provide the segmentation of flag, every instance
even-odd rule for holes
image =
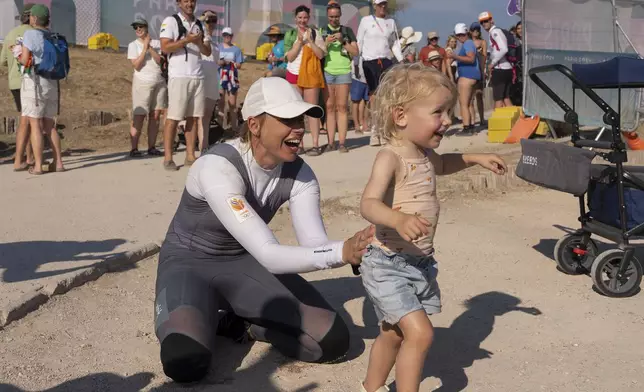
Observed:
[[[512,16],[517,14],[521,12],[521,0],[509,0],[508,6],[507,7],[507,11],[508,15]]]

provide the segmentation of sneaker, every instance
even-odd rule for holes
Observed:
[[[219,319],[216,334],[220,336],[226,337],[232,340],[236,343],[242,344],[250,342],[255,340],[250,331],[251,324],[230,311],[223,310],[219,309],[218,312]]]
[[[383,386],[379,388],[374,392],[388,392],[390,391],[388,387],[387,386]],[[364,386],[364,385],[361,381],[360,383],[361,388],[360,391],[363,392],[368,392]]]
[[[179,169],[174,162],[174,161],[170,160],[172,161],[165,161],[163,162],[163,166],[166,171],[175,171],[179,170]]]
[[[474,126],[470,125],[463,128],[462,131],[454,135],[457,136],[463,137],[472,136],[476,134],[476,132]]]

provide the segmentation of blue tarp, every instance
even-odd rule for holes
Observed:
[[[618,56],[607,61],[589,64],[572,64],[572,70],[576,77],[583,83],[592,88],[611,88],[626,87],[639,88],[644,87],[644,59],[633,58],[631,57]]]

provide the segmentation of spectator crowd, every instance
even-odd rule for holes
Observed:
[[[351,113],[355,132],[370,134],[370,145],[379,146],[382,142],[378,131],[369,124],[369,103],[384,73],[395,63],[418,63],[435,68],[447,76],[457,87],[462,129],[457,136],[473,136],[485,128],[484,89],[491,87],[495,107],[520,104],[522,27],[520,22],[508,30],[497,27],[491,12],[481,12],[474,24],[457,23],[452,34],[444,38],[434,31],[424,34],[409,26],[399,29],[394,19],[390,17],[387,0],[373,0],[373,13],[361,19],[357,32],[341,24],[342,10],[339,1],[331,0],[326,7],[328,24],[320,28],[310,24],[311,10],[303,4],[294,10],[294,28],[284,31],[274,24],[265,34],[273,45],[264,77],[282,77],[296,88],[306,102],[323,106],[326,110],[322,119],[307,117],[307,128],[312,137],[312,146],[306,150],[302,140],[298,153],[316,156],[329,151],[349,152],[346,142]],[[218,140],[209,140],[211,126],[235,130],[240,122],[239,77],[245,58],[240,48],[233,43],[234,33],[230,27],[221,28],[222,43],[217,42],[218,15],[210,9],[196,16],[196,0],[177,0],[178,12],[162,20],[159,38],[150,36],[148,21],[138,18],[131,24],[135,38],[128,46],[127,57],[133,67],[130,157],[162,156],[165,170],[175,171],[179,169],[173,159],[178,131],[186,146],[185,166],[191,166],[200,154]],[[55,155],[48,171],[64,171],[59,137],[54,125],[54,117],[59,114],[60,97],[57,78],[38,71],[52,34],[49,30],[49,9],[43,5],[24,4],[21,24],[7,35],[1,58],[9,67],[9,85],[21,118],[17,137],[14,170],[42,174],[44,137],[48,139]],[[147,147],[144,153],[139,150],[139,138],[147,120]],[[164,138],[163,152],[155,148],[160,127]],[[325,133],[329,142],[325,148],[321,148],[320,137]],[[416,49],[426,35],[426,46]]]

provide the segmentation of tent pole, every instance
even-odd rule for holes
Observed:
[[[613,21],[613,30],[614,48],[614,52],[619,53],[619,51],[620,53],[618,32],[619,24],[617,17],[617,10],[615,0],[611,0],[612,9]]]

